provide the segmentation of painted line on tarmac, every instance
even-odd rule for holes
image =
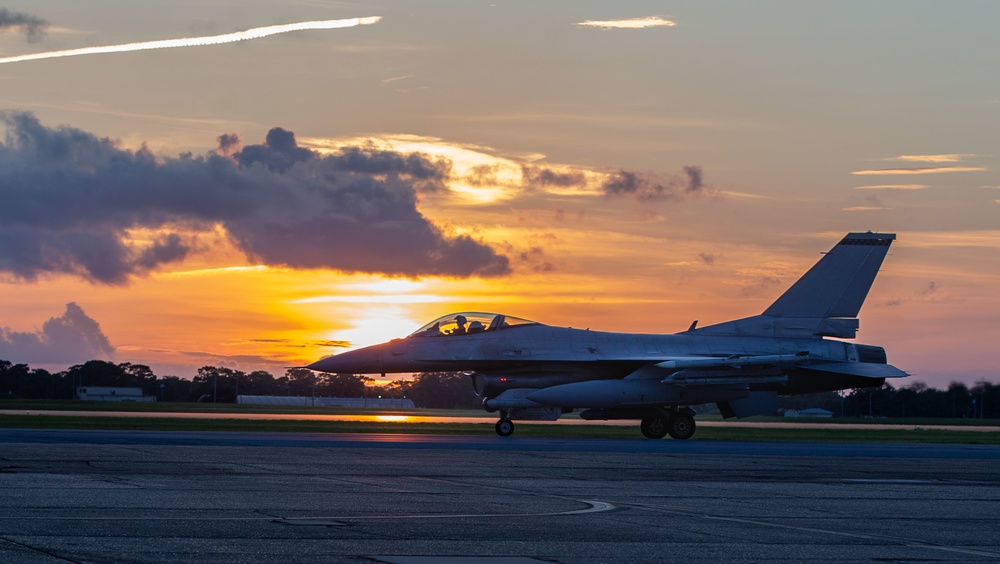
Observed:
[[[362,520],[454,519],[489,518],[543,517],[578,515],[610,511],[618,508],[614,505],[606,502],[590,500],[575,500],[588,505],[586,508],[573,510],[554,512],[518,513],[468,514],[410,514],[351,516],[331,516],[284,518],[275,519],[274,522],[303,526],[342,526],[346,522]]]
[[[933,480],[911,479],[868,479],[860,478],[858,479],[842,479],[841,482],[867,484],[901,484],[905,485],[912,484],[926,484],[939,483]]]
[[[241,522],[268,521],[293,525],[311,525],[332,526],[343,525],[347,522],[365,520],[443,519],[494,518],[569,516],[605,512],[617,509],[615,505],[607,502],[592,500],[569,500],[587,505],[585,508],[564,511],[524,513],[449,514],[402,514],[296,517],[290,518],[264,514],[260,516],[244,517],[206,516],[196,516],[142,517],[143,521],[167,522],[201,520]],[[32,517],[17,517],[21,521],[120,521],[124,519],[119,516],[36,516]],[[0,540],[20,544],[1,536]],[[9,520],[1,517],[0,521]],[[565,500],[569,498],[558,498]]]

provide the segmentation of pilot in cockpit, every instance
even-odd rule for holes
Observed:
[[[463,335],[467,333],[466,327],[467,319],[464,315],[458,315],[456,319],[457,327],[451,334],[458,335]]]

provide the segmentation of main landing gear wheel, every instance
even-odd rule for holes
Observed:
[[[495,428],[497,435],[504,437],[509,436],[513,433],[514,429],[514,425],[511,419],[505,418],[501,418],[496,424]]]
[[[676,413],[669,418],[667,431],[672,438],[680,440],[688,439],[695,433],[696,425],[693,416],[683,413]]]
[[[662,417],[650,417],[642,419],[640,426],[640,430],[645,437],[652,439],[662,439],[668,432],[668,422],[666,418]]]

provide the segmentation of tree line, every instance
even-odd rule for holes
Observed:
[[[782,407],[786,409],[802,409],[817,407],[833,412],[836,416],[857,417],[963,418],[1000,419],[1000,386],[984,381],[980,381],[971,387],[959,382],[953,382],[944,390],[932,388],[921,382],[916,382],[906,387],[896,388],[887,383],[879,388],[857,388],[844,394],[828,393],[781,398]]]
[[[76,388],[89,386],[102,387],[140,387],[143,394],[164,402],[190,402],[235,403],[238,395],[369,398],[384,397],[411,399],[417,407],[438,408],[476,408],[482,403],[474,393],[468,377],[458,373],[421,373],[406,381],[395,380],[382,385],[376,383],[375,379],[352,374],[317,373],[304,368],[290,368],[279,378],[264,370],[245,372],[226,367],[204,366],[189,380],[175,376],[157,376],[148,365],[92,360],[55,373],[0,359],[0,399],[73,399]]]
[[[191,380],[173,376],[156,376],[148,365],[91,360],[56,373],[0,359],[0,399],[72,399],[76,388],[85,386],[140,387],[144,393],[165,402],[196,402],[235,403],[237,395],[301,396],[310,397],[386,397],[411,399],[418,408],[479,408],[482,402],[474,393],[468,377],[460,373],[438,372],[416,374],[412,380],[396,380],[380,385],[374,379],[357,375],[317,373],[304,368],[291,368],[278,378],[266,371],[245,372],[225,367],[203,366]],[[779,398],[782,409],[824,408],[839,416],[862,417],[1000,418],[1000,386],[982,380],[971,387],[955,381],[942,391],[918,382],[898,389],[887,383],[879,388],[861,388],[839,393],[834,392]]]

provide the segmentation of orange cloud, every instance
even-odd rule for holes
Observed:
[[[957,172],[971,172],[986,171],[986,167],[948,166],[941,167],[896,168],[888,169],[870,169],[851,172],[854,175],[902,175],[931,174]]]
[[[664,19],[659,16],[652,16],[650,17],[601,21],[589,20],[575,24],[584,27],[594,27],[602,29],[642,29],[654,27],[673,27],[678,24],[673,21]]]
[[[922,248],[967,247],[979,247],[991,249],[1000,248],[1000,230],[973,230],[968,231],[952,231],[916,232],[909,234],[906,241],[907,247]]]
[[[930,185],[918,184],[888,184],[886,185],[877,185],[855,186],[855,189],[862,190],[920,190],[928,188]]]
[[[904,155],[883,159],[888,161],[895,160],[914,162],[932,162],[936,163],[951,162],[959,162],[968,157],[978,156],[974,154],[929,154],[927,155]]]

